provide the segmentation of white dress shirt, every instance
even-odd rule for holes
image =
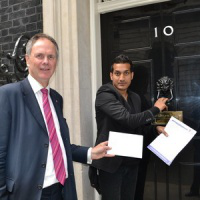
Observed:
[[[44,179],[43,188],[45,188],[54,184],[58,182],[58,181],[56,177],[54,166],[52,150],[50,143],[49,144],[48,153],[46,167],[45,175]],[[61,148],[64,161],[64,164],[66,172],[66,177],[67,175],[67,158],[66,153],[63,142],[61,136],[60,127],[56,112],[52,101],[49,94],[49,90],[50,90],[49,86],[47,86],[46,89],[48,89],[48,98],[50,105],[54,122],[56,130],[56,131],[60,145]],[[37,100],[45,122],[47,130],[48,132],[48,129],[45,116],[44,114],[43,105],[42,95],[43,95],[40,89],[45,88],[29,74],[28,77],[29,82],[32,88]],[[87,158],[87,163],[90,164],[92,163],[91,154],[92,147],[88,149]]]
[[[54,168],[54,164],[53,160],[52,149],[50,143],[49,144],[48,153],[46,167],[45,176],[43,186],[43,188],[45,188],[53,184],[58,182],[58,180],[57,180]],[[53,118],[56,130],[56,131],[60,145],[61,148],[64,161],[65,171],[66,169],[66,176],[67,174],[67,158],[66,153],[63,142],[61,137],[60,128],[56,112],[52,101],[49,94],[49,86],[47,86],[46,89],[48,89],[48,97],[50,105]],[[45,116],[44,114],[43,105],[42,94],[41,89],[44,87],[39,83],[29,74],[28,77],[28,79],[35,95],[41,110],[46,126],[48,132],[48,129]]]

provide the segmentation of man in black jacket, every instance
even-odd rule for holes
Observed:
[[[150,132],[150,128],[154,129],[155,135],[158,133],[164,132],[164,127],[158,126],[156,127],[144,126],[154,121],[154,116],[163,110],[167,108],[166,104],[167,98],[161,98],[157,100],[153,107],[141,113],[141,101],[139,96],[135,93],[128,90],[128,88],[134,75],[132,62],[126,55],[120,55],[115,58],[111,67],[110,76],[112,82],[101,86],[97,93],[95,106],[96,110],[97,131],[97,139],[96,144],[108,140],[109,131],[120,132],[134,134],[142,134]],[[93,161],[92,165],[99,170],[99,182],[102,195],[102,200],[134,200],[134,196],[138,170],[139,159],[119,156],[108,159],[104,158],[97,161]]]

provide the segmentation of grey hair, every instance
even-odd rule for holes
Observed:
[[[31,54],[32,48],[33,46],[36,42],[38,40],[42,38],[43,38],[47,39],[53,43],[56,49],[56,56],[58,60],[59,54],[59,48],[57,42],[56,43],[55,39],[48,35],[43,33],[39,33],[35,35],[27,42],[26,47],[26,54],[29,55]]]

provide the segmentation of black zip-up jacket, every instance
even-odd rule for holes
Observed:
[[[141,101],[139,95],[129,90],[128,91],[128,103],[111,83],[108,83],[102,86],[101,86],[97,93],[95,105],[96,112],[97,132],[97,136],[96,145],[102,142],[108,140],[109,131],[120,132],[134,134],[152,134],[156,135],[154,127],[149,125],[150,123],[154,121],[154,116],[160,112],[160,111],[157,107],[153,107],[141,113]],[[123,162],[124,157],[116,156],[112,158],[103,158],[99,160],[95,160],[92,162],[92,166],[105,171],[112,173],[116,171]],[[134,162],[139,162],[139,159],[133,159]]]

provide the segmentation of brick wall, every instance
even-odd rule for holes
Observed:
[[[9,66],[9,71],[12,71],[13,65],[12,61],[7,59],[5,56],[8,53],[12,53],[14,48],[15,43],[17,39],[20,35],[25,34],[30,37],[34,35],[35,33],[42,32],[43,27],[42,16],[42,0],[0,0],[0,64],[8,64]]]

